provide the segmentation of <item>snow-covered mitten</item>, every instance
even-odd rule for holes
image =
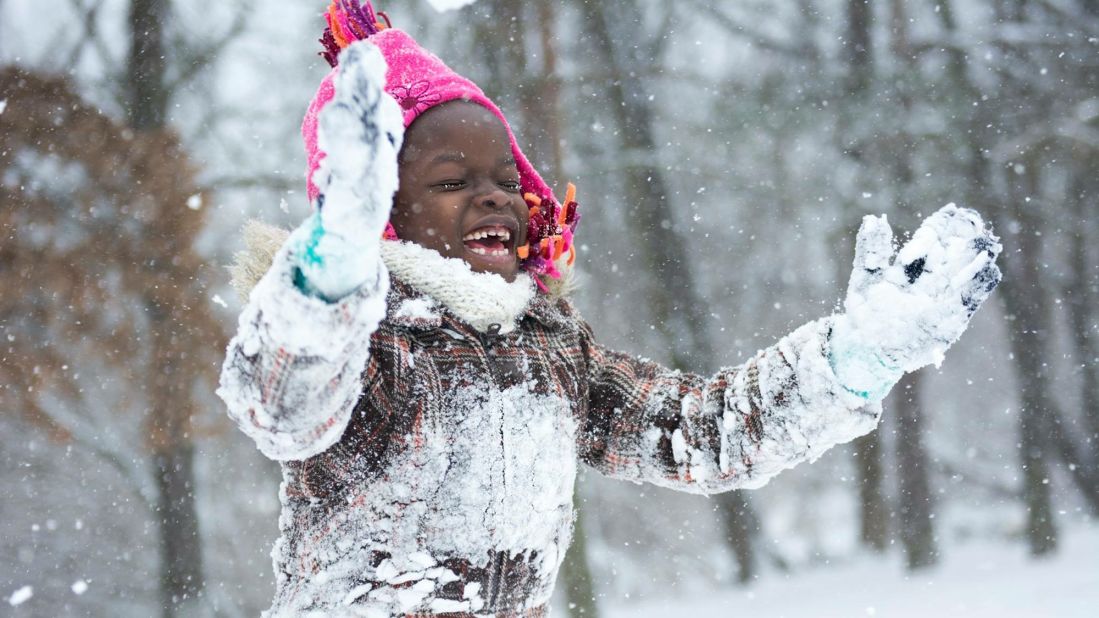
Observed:
[[[946,349],[961,336],[973,314],[1002,279],[995,260],[1003,248],[977,212],[949,204],[927,218],[903,248],[896,252],[892,232],[885,216],[865,216],[857,236],[855,260],[845,302],[845,313],[836,317],[830,339],[830,361],[839,381],[846,389],[869,400],[880,400],[903,374],[933,363],[940,364]]]
[[[315,204],[314,214],[290,235],[300,276],[295,278],[302,291],[330,300],[336,300],[352,292],[376,273],[379,260],[379,244],[387,222],[398,182],[398,156],[403,138],[403,122],[399,106],[384,90],[387,65],[380,51],[370,42],[359,40],[341,52],[334,81],[334,96],[319,114],[318,146],[326,154],[313,178],[320,192]]]

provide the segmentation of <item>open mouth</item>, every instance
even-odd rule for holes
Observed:
[[[462,239],[464,245],[471,252],[478,255],[490,257],[502,257],[510,255],[514,244],[512,231],[503,225],[488,225],[476,229],[465,235]]]

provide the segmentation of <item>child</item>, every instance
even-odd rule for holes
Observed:
[[[336,68],[323,83],[302,127],[310,160],[309,188],[316,212],[286,240],[269,234],[268,243],[281,244],[270,264],[261,257],[251,270],[267,271],[252,290],[223,369],[220,394],[240,428],[283,467],[281,535],[273,551],[278,586],[270,616],[543,616],[571,533],[573,483],[578,462],[611,476],[700,493],[759,487],[779,472],[875,428],[882,398],[902,374],[938,360],[1001,278],[994,262],[1001,247],[976,213],[949,205],[928,218],[898,254],[885,218],[867,217],[860,228],[845,313],[806,324],[744,364],[704,379],[603,348],[565,296],[577,215],[572,193],[560,204],[523,155],[500,111],[475,87],[418,46],[407,34],[379,23],[371,7],[341,1],[329,8],[325,55]]]

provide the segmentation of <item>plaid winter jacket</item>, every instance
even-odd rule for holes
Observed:
[[[542,616],[571,535],[573,482],[578,461],[610,476],[703,493],[760,486],[777,472],[873,429],[878,413],[838,386],[826,360],[828,320],[808,324],[739,367],[725,369],[706,379],[603,348],[567,299],[534,293],[529,281],[494,289],[480,287],[485,277],[418,247],[390,242],[376,280],[334,305],[301,295],[291,281],[289,249],[283,248],[252,294],[228,351],[219,392],[242,429],[283,468],[281,534],[273,552],[277,578],[276,598],[269,615],[380,616]],[[496,322],[466,307],[494,298],[519,297],[515,311]]]

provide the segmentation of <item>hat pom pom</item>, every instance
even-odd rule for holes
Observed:
[[[325,15],[328,25],[320,40],[325,49],[321,54],[331,67],[337,67],[339,52],[357,41],[364,40],[389,27],[388,18],[383,12],[375,12],[369,1],[359,4],[357,0],[332,0]],[[378,20],[378,16],[384,19],[384,23]]]

